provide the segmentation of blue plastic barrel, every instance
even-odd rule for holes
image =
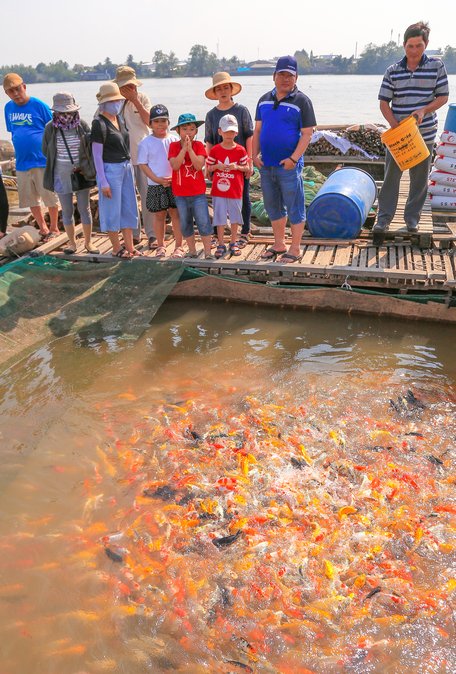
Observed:
[[[452,103],[454,104],[450,104],[448,110],[445,121],[444,128],[445,131],[449,131],[456,132],[456,104]]]
[[[344,167],[331,173],[307,209],[307,226],[312,235],[319,238],[328,238],[349,239],[357,237],[377,196],[377,188],[374,180],[371,175],[361,169],[353,167]]]

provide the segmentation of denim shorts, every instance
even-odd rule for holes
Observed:
[[[135,230],[137,226],[138,212],[137,201],[132,168],[131,163],[129,161],[120,163],[104,163],[105,177],[111,189],[112,197],[108,198],[103,195],[99,183],[99,208],[100,228],[102,232],[118,232],[122,229],[131,229]]]
[[[180,225],[183,237],[189,237],[194,235],[194,220],[201,236],[206,236],[211,235],[213,230],[209,214],[207,198],[205,194],[191,196],[175,196],[176,205],[179,213]]]
[[[301,163],[294,168],[288,171],[281,166],[263,167],[260,170],[262,191],[265,209],[271,221],[276,221],[288,215],[289,220],[291,225],[296,225],[305,221],[305,205],[303,183],[301,174],[302,168]]]

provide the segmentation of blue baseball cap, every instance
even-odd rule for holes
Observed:
[[[177,124],[173,127],[172,126],[171,130],[175,130],[176,129],[180,126],[186,124],[193,123],[198,127],[204,124],[206,122],[199,120],[197,120],[195,115],[194,115],[190,113],[184,113],[180,115],[179,115]]]
[[[288,72],[296,76],[298,75],[297,63],[296,59],[290,55],[286,55],[288,56],[283,56],[278,59],[276,64],[275,73],[284,72]]]

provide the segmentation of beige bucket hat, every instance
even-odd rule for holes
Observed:
[[[118,85],[114,82],[106,82],[100,86],[99,91],[96,96],[99,104],[106,103],[111,101],[120,100],[124,100],[124,98],[120,92]]]
[[[132,67],[123,65],[125,66],[119,66],[116,71],[116,75],[113,81],[117,84],[120,88],[129,84],[132,84],[136,86],[142,86],[142,82],[136,78],[136,72]]]
[[[80,106],[76,104],[75,100],[72,94],[68,92],[58,92],[53,97],[53,104],[51,110],[58,112],[65,113],[70,112],[74,112],[80,109]]]
[[[216,86],[217,86],[229,83],[232,87],[232,96],[237,95],[242,89],[241,84],[232,80],[231,75],[227,72],[220,72],[214,73],[212,86],[204,93],[206,97],[211,100],[218,100],[214,90]]]

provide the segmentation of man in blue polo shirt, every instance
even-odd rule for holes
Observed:
[[[426,23],[420,22],[411,25],[405,31],[403,44],[405,55],[400,61],[388,67],[384,76],[379,93],[380,111],[392,128],[397,127],[400,121],[411,115],[416,117],[420,131],[430,152],[429,157],[410,169],[410,188],[404,211],[404,219],[409,233],[417,232],[422,209],[427,195],[428,180],[434,142],[437,130],[437,116],[435,111],[447,103],[449,94],[447,75],[443,62],[437,58],[429,57],[424,53],[428,44],[430,29]],[[378,198],[378,217],[373,229],[373,243],[380,246],[384,241],[385,233],[396,212],[402,172],[387,149],[384,182]]]
[[[257,104],[253,142],[253,158],[255,166],[260,170],[263,196],[265,208],[272,225],[274,236],[274,244],[264,252],[262,259],[273,260],[280,256],[279,261],[285,263],[297,262],[301,255],[301,239],[305,223],[305,206],[302,176],[303,154],[309,144],[316,121],[312,104],[309,98],[297,88],[296,83],[298,76],[296,59],[291,56],[283,56],[278,59],[273,77],[275,88],[262,96]],[[285,229],[288,216],[291,226],[292,241],[288,251],[285,241]]]
[[[52,113],[48,105],[36,98],[29,96],[21,76],[15,73],[10,73],[4,76],[3,83],[4,91],[11,100],[5,105],[5,118],[7,130],[12,133],[12,140],[15,151],[19,202],[20,207],[24,208],[29,207],[43,237],[59,234],[58,225],[58,200],[56,194],[43,188],[43,177],[46,164],[46,159],[42,151],[42,140],[45,126],[52,118]],[[48,208],[50,220],[50,232],[44,218],[41,206],[41,199]]]

